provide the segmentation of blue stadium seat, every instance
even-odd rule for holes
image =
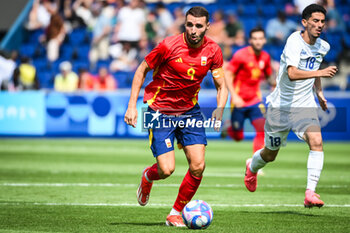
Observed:
[[[66,43],[62,45],[60,49],[60,58],[66,60],[70,60],[72,57],[73,51],[74,49],[72,45],[67,43]]]
[[[241,15],[245,17],[257,17],[259,14],[259,6],[258,6],[255,4],[246,4],[242,7],[241,8]]]
[[[264,17],[264,18],[268,19],[273,18],[277,16],[278,9],[276,5],[272,4],[266,4],[261,7],[262,14]]]
[[[118,88],[127,88],[131,87],[131,81],[129,80],[129,76],[128,72],[119,72],[121,71],[113,73],[113,75],[118,83]]]
[[[33,64],[36,68],[37,70],[41,71],[45,70],[44,71],[49,69],[48,62],[46,58],[44,57],[40,57],[42,58],[38,58],[33,60]]]
[[[89,55],[90,47],[89,45],[82,45],[77,47],[76,46],[76,50],[78,59],[83,60],[88,60]]]
[[[208,73],[204,78],[202,82],[201,87],[204,89],[215,89],[215,86],[211,73]]]
[[[40,87],[41,88],[49,88],[49,89],[53,88],[54,76],[54,75],[51,71],[37,70],[37,76],[39,81]]]
[[[33,44],[37,44],[40,43],[39,40],[40,36],[44,34],[44,30],[42,29],[38,29],[33,31],[28,31],[28,42]]]
[[[239,20],[241,21],[244,28],[246,38],[250,37],[249,36],[249,34],[250,30],[251,30],[260,24],[259,21],[258,17],[240,17]]]
[[[69,43],[73,45],[79,45],[90,42],[88,40],[88,34],[85,28],[79,28],[75,29],[70,33],[68,37],[69,37]]]
[[[22,56],[26,56],[32,58],[35,52],[36,46],[36,44],[28,43],[27,44],[23,44],[20,46],[19,53]]]
[[[332,85],[325,86],[323,89],[326,91],[340,91],[341,89],[339,85],[332,84]]]

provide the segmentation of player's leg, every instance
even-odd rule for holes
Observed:
[[[232,109],[231,118],[231,127],[228,127],[227,132],[227,133],[232,139],[236,141],[240,141],[244,139],[243,126],[245,118],[245,114],[244,116],[246,109],[244,108],[234,108]]]
[[[314,206],[321,207],[325,204],[323,201],[319,199],[319,195],[315,193],[317,184],[319,180],[323,167],[324,160],[324,156],[322,142],[322,138],[321,131],[319,126],[311,126],[307,128],[307,129],[304,135],[304,139],[308,144],[310,149],[308,157],[307,168],[307,188],[306,188],[304,204],[305,206],[310,208]]]
[[[265,120],[264,115],[266,111],[263,103],[258,103],[258,104],[251,106],[248,113],[251,123],[253,126],[255,130],[256,134],[253,141],[253,152],[255,152],[260,149],[264,147],[264,130]]]
[[[192,198],[195,194],[201,182],[202,176],[205,166],[204,153],[205,155],[205,146],[207,142],[204,128],[190,127],[183,128],[178,128],[175,133],[175,135],[178,141],[183,147],[185,154],[189,164],[189,169],[186,174],[180,186],[179,190],[178,195],[171,211],[167,218],[166,224],[173,226],[186,226],[183,222],[180,214],[184,207]],[[185,114],[191,116],[189,119],[194,119],[197,121],[204,121],[203,117],[201,114],[200,109],[198,105],[197,105]]]
[[[144,169],[141,180],[140,184],[137,190],[137,197],[139,204],[143,206],[147,204],[149,199],[150,193],[154,180],[164,179],[171,175],[175,168],[175,157],[173,144],[175,135],[175,128],[171,127],[167,128],[157,128],[149,129],[149,139],[150,147],[155,158],[157,162],[151,166]],[[160,121],[162,120],[163,116],[160,116]],[[153,110],[149,109],[150,112],[154,112]]]
[[[279,151],[280,147],[286,145],[286,141],[289,131],[288,120],[287,116],[281,115],[280,111],[271,109],[267,114],[267,118],[264,129],[265,133],[265,147],[262,149],[256,151],[251,158],[246,161],[246,169],[244,181],[247,189],[252,192],[256,191],[257,185],[257,177],[259,169],[263,168],[269,162],[274,161]]]

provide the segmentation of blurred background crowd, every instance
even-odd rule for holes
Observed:
[[[185,12],[192,6],[197,5],[203,6],[209,11],[211,27],[206,34],[221,46],[225,61],[229,61],[235,51],[247,45],[249,31],[254,27],[259,26],[265,29],[268,41],[264,50],[271,54],[274,70],[278,70],[280,56],[287,37],[295,30],[301,30],[300,15],[305,6],[316,2],[323,5],[327,10],[327,26],[322,36],[331,44],[331,50],[325,58],[324,64],[336,64],[340,69],[339,74],[332,80],[325,80],[324,85],[326,90],[350,90],[350,0],[275,0],[271,1],[263,0],[220,0],[188,2],[184,1],[169,1],[159,2],[139,0],[35,0],[30,2],[30,9],[26,15],[24,21],[20,26],[24,31],[23,37],[17,49],[9,49],[2,45],[0,56],[0,82],[1,90],[16,91],[39,89],[57,90],[62,92],[87,91],[112,91],[121,88],[130,88],[135,69],[148,53],[162,40],[168,36],[178,34],[184,31]],[[215,88],[209,73],[202,83],[202,88]],[[146,80],[146,84],[153,78],[150,73]]]

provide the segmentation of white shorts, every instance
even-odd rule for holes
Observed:
[[[303,136],[306,130],[311,126],[316,126],[320,127],[316,108],[295,108],[285,109],[268,107],[265,124],[265,145],[268,149],[273,150],[277,150],[282,146],[286,146],[287,137],[291,129],[295,133],[299,139],[304,140]]]

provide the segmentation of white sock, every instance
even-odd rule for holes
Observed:
[[[171,210],[169,215],[180,215],[180,212],[176,210],[173,208],[171,209],[173,210]]]
[[[250,165],[250,171],[254,173],[257,173],[259,169],[263,168],[263,167],[268,163],[264,161],[261,156],[260,153],[263,149],[259,149],[261,150],[256,151],[253,156],[252,159],[252,161]]]
[[[310,150],[307,164],[307,168],[308,172],[307,177],[307,189],[314,191],[316,190],[316,187],[320,177],[321,172],[323,168],[324,159],[324,155],[323,151],[314,151]]]

